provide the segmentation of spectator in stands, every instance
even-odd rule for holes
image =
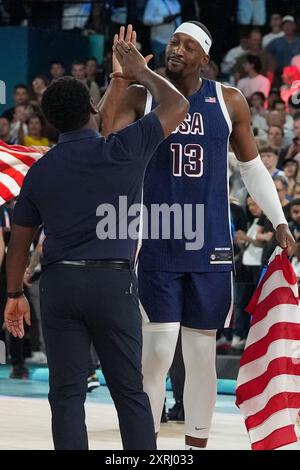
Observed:
[[[293,193],[292,196],[293,199],[297,199],[300,198],[300,181],[297,181],[294,187]]]
[[[283,163],[282,167],[285,175],[288,181],[288,196],[292,197],[294,192],[294,189],[296,184],[299,167],[299,163],[296,161],[292,159],[286,159]]]
[[[274,40],[283,36],[284,36],[284,32],[282,30],[282,18],[280,14],[278,13],[274,13],[271,15],[270,22],[271,32],[263,36],[262,42],[263,48],[266,48],[270,42]]]
[[[160,54],[164,52],[169,41],[170,37],[181,22],[181,7],[178,0],[148,0],[145,8],[143,20],[144,24],[151,27],[150,36],[152,54],[154,54],[154,58],[152,62],[153,67],[156,67]]]
[[[96,105],[99,103],[100,99],[100,92],[99,88],[97,84],[94,80],[91,80],[86,77],[86,68],[84,62],[78,61],[76,61],[72,63],[71,75],[82,82],[88,87],[90,94],[90,96],[94,104]]]
[[[280,90],[277,88],[272,88],[270,91],[267,101],[268,103],[268,110],[270,111],[274,110],[274,102],[280,99]]]
[[[29,117],[28,122],[28,135],[23,136],[21,131],[19,134],[19,143],[28,147],[33,146],[50,146],[49,141],[47,137],[45,137],[45,123],[44,118],[38,114],[34,114]]]
[[[286,154],[286,159],[292,158],[297,160],[300,161],[300,113],[296,113],[294,117],[294,136],[291,145],[290,145]]]
[[[262,67],[260,58],[258,56],[254,55],[247,54],[243,66],[245,72],[247,77],[242,79],[238,81],[237,86],[242,92],[246,98],[250,98],[255,92],[262,92],[266,98],[269,94],[270,88],[270,83],[269,79],[261,74]]]
[[[269,172],[273,179],[277,176],[282,175],[284,175],[283,171],[282,171],[277,168],[278,160],[278,155],[277,151],[270,147],[266,146],[260,149],[260,155],[263,162],[266,168]]]
[[[59,78],[65,75],[65,68],[63,62],[59,60],[55,60],[51,62],[50,67],[50,72],[51,80],[54,80]]]
[[[219,72],[219,68],[217,64],[213,61],[211,60],[206,66],[203,70],[202,77],[207,79],[217,81],[218,79]]]
[[[222,63],[221,64],[221,70],[224,75],[229,75],[232,71],[239,57],[247,53],[248,47],[248,37],[245,33],[241,33],[240,37],[240,41],[239,45],[229,50],[223,59]]]
[[[300,242],[300,198],[293,200],[290,204],[290,219],[289,227],[295,239],[298,246]],[[298,252],[297,255],[293,257],[292,262],[293,267],[296,273],[298,281],[298,286],[300,282],[300,257]],[[300,425],[299,413],[298,418],[297,424]]]
[[[290,96],[289,100],[288,101],[288,111],[290,115],[294,118],[295,114],[299,112],[300,110],[300,90],[298,89],[295,95]]]
[[[300,199],[294,199],[290,204],[290,216],[291,220],[289,224],[290,229],[297,243],[299,243],[300,241]],[[299,275],[297,272],[298,276],[297,276],[299,280]]]
[[[297,67],[293,66],[287,66],[283,68],[282,79],[284,84],[281,87],[280,92],[281,98],[284,102],[287,108],[288,106],[289,98],[296,94],[300,88],[300,72]]]
[[[258,224],[257,232],[256,237],[257,240],[263,242],[262,263],[264,265],[266,265],[277,244],[275,236],[273,227],[271,223],[263,213],[257,224]],[[278,175],[274,177],[274,183],[276,187],[277,191],[283,210],[285,217],[289,223],[290,217],[289,205],[288,194],[288,181],[284,175]]]
[[[290,201],[290,198],[288,194],[288,186],[289,188],[288,180],[285,175],[278,174],[273,178],[275,186],[276,187],[280,202],[282,207],[284,208],[288,206]],[[288,216],[289,215],[289,211],[287,209],[284,215]]]
[[[48,81],[47,78],[41,75],[37,75],[33,80],[32,82],[33,96],[33,101],[37,103],[40,105],[42,97],[42,96],[48,85]]]
[[[284,132],[282,127],[277,125],[273,125],[268,128],[267,137],[267,145],[273,148],[278,153],[279,157],[278,163],[278,167],[281,168],[286,155],[288,149],[284,144]]]
[[[261,26],[265,25],[266,21],[266,0],[255,0],[257,1],[249,0],[238,0],[237,13],[237,21],[239,25],[250,25]]]
[[[247,75],[243,67],[244,63],[247,59],[248,54],[256,56],[260,59],[262,66],[261,73],[271,79],[275,65],[272,56],[266,52],[266,50],[262,49],[262,36],[260,30],[255,29],[250,31],[248,39],[248,48],[247,53],[239,57],[233,69],[234,74],[236,82]]]
[[[10,130],[10,124],[9,120],[5,117],[0,117],[0,140],[4,141],[5,143],[10,144],[12,143],[11,139]]]
[[[268,126],[266,120],[267,112],[264,106],[266,102],[264,93],[260,92],[254,92],[250,98],[250,102],[252,119],[252,127],[255,135],[262,138],[266,137],[267,129],[268,131]]]
[[[238,290],[235,301],[235,326],[232,341],[232,348],[239,350],[244,349],[249,329],[250,321],[250,315],[244,311],[256,287],[261,267],[262,247],[262,243],[256,239],[258,221],[261,216],[262,212],[260,208],[248,194],[246,201],[248,216],[248,227],[247,231],[239,230],[235,232],[235,241],[242,250],[242,254],[240,272],[240,280],[238,286]]]
[[[19,84],[14,87],[14,90],[13,97],[15,105],[12,107],[3,112],[2,116],[8,118],[10,122],[11,120],[12,122],[14,114],[15,110],[15,107],[19,105],[23,105],[27,106],[29,102],[29,98],[28,89],[26,85],[22,84]]]
[[[275,57],[276,65],[276,77],[277,83],[280,83],[280,80],[283,68],[291,63],[293,56],[300,54],[300,38],[295,34],[296,28],[296,24],[293,16],[289,15],[285,15],[282,19],[284,36],[280,38],[274,40],[267,46],[266,50]]]
[[[285,102],[281,99],[274,101],[274,110],[279,112],[282,117],[282,121],[284,122],[283,127],[284,133],[287,138],[292,139],[293,137],[293,133],[294,121],[292,117],[287,113],[286,108]]]
[[[97,87],[102,87],[103,85],[103,74],[99,72],[97,64],[96,58],[89,58],[86,62],[85,66],[86,68],[86,76],[87,80],[94,81],[99,86]]]
[[[28,132],[28,127],[26,122],[30,114],[30,106],[21,105],[17,105],[14,112],[13,119],[11,123],[10,130],[10,134],[12,143],[20,143],[19,140],[19,135],[21,134],[25,136]]]

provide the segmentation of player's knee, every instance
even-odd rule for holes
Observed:
[[[172,363],[173,357],[173,351],[171,351],[167,344],[157,344],[155,347],[154,353],[155,359],[161,366],[167,369],[169,369]]]
[[[213,369],[215,366],[216,344],[216,337],[215,330],[193,330],[183,329],[182,341],[183,347],[183,355],[185,364],[187,368],[194,365],[202,370]]]

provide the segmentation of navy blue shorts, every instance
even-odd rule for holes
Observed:
[[[200,273],[179,273],[156,271],[144,271],[140,266],[138,270],[139,291],[139,295],[141,303],[150,322],[179,322],[184,326],[191,328],[202,329],[220,329],[229,326],[232,312],[233,299],[232,278],[232,272]]]

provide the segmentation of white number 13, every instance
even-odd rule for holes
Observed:
[[[203,174],[203,148],[198,144],[188,144],[183,147],[182,144],[176,143],[172,143],[170,147],[173,155],[173,176],[182,176],[182,169],[186,175],[190,177],[201,177]],[[182,163],[183,155],[188,159],[188,163]]]

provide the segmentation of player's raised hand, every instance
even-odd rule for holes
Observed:
[[[133,25],[129,24],[126,30],[125,26],[121,26],[119,32],[119,34],[115,34],[114,36],[113,43],[113,58],[112,56],[113,73],[114,73],[122,75],[122,68],[115,55],[114,50],[116,44],[118,40],[123,41],[125,40],[126,43],[132,42],[135,46],[136,44],[136,33],[133,29]]]
[[[136,41],[137,37],[136,33],[131,24],[127,25],[127,29],[123,26],[120,27],[119,34],[115,34],[113,42],[113,56],[112,60],[113,64],[113,71],[110,77],[113,78],[122,78],[129,81],[133,81],[133,77],[124,74],[122,67],[116,55],[115,50],[118,41],[122,42],[122,41],[128,44],[130,43],[136,47]],[[147,64],[153,58],[152,54],[145,56],[145,60]]]
[[[119,40],[114,47],[114,52],[116,57],[122,68],[122,73],[125,78],[130,77],[131,80],[137,80],[138,75],[142,72],[147,68],[147,63],[145,59],[131,42],[127,43],[123,40],[121,41]]]

